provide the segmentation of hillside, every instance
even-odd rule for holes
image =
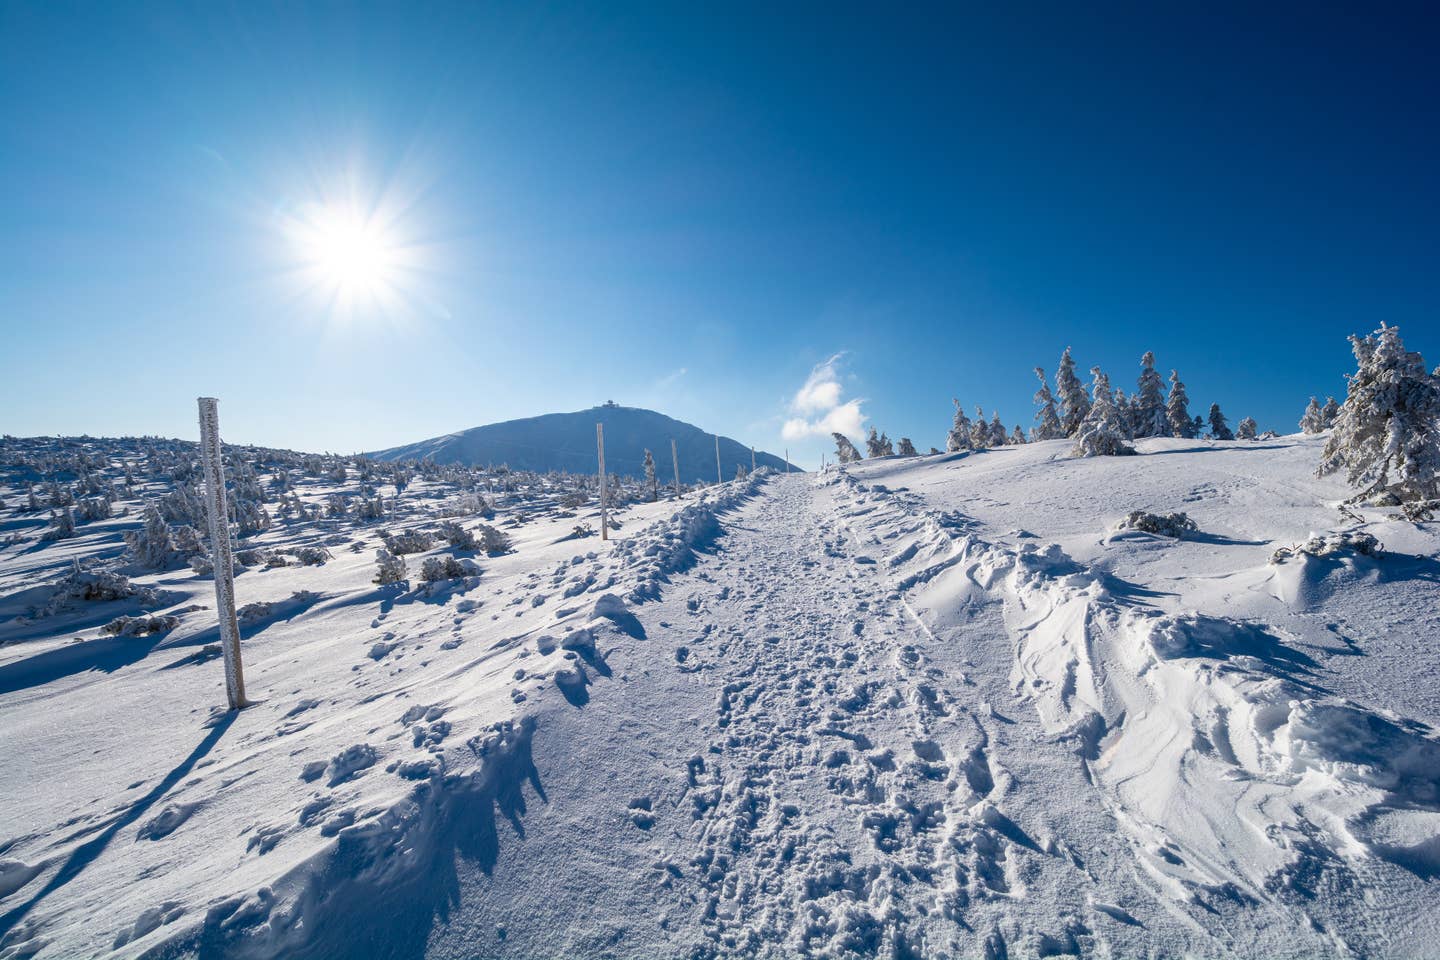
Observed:
[[[716,480],[715,435],[651,410],[604,404],[588,410],[551,414],[496,423],[373,453],[380,460],[430,459],[439,464],[506,465],[516,470],[597,473],[595,424],[604,423],[607,471],[634,476],[642,475],[645,449],[652,451],[662,483],[673,481],[670,441],[676,442],[682,483]],[[751,449],[730,438],[720,437],[720,469],[724,480],[732,479],[738,464],[750,469]],[[784,459],[756,450],[756,465],[784,471]]]
[[[6,956],[615,957],[1425,957],[1440,954],[1440,601],[1440,530],[1367,507],[1349,521],[1335,507],[1348,491],[1313,472],[1324,436],[1257,441],[1137,440],[1138,456],[1069,459],[1065,440],[957,454],[872,460],[813,475],[762,473],[672,500],[624,503],[610,542],[571,531],[597,519],[583,479],[522,475],[496,494],[488,522],[511,535],[513,550],[491,556],[434,543],[408,555],[410,580],[377,587],[372,552],[389,534],[430,532],[476,484],[473,474],[416,476],[385,520],[293,512],[240,545],[252,561],[236,578],[252,707],[226,715],[210,579],[183,566],[142,570],[119,553],[136,514],[82,524],[76,538],[43,543],[44,514],[27,510],[15,463],[0,468],[0,705],[8,784],[36,784],[0,806],[0,949]],[[141,477],[129,505],[166,494],[175,470],[156,456],[90,441],[58,441]],[[356,481],[320,462],[288,480],[304,504],[330,504]],[[73,558],[128,576],[134,595],[108,599],[74,590]],[[1185,512],[1196,526],[1178,539],[1125,526],[1130,511]],[[425,584],[414,574],[427,556],[474,559],[469,575]],[[177,618],[153,632],[106,634],[104,624],[138,615]]]

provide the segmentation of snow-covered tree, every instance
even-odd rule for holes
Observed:
[[[1163,378],[1155,368],[1154,352],[1148,351],[1141,357],[1142,370],[1138,380],[1138,388],[1135,400],[1135,438],[1168,436],[1171,432],[1167,415]]]
[[[836,445],[836,458],[839,463],[859,462],[862,458],[858,450],[850,440],[843,433],[835,432],[831,436]]]
[[[1327,401],[1320,412],[1324,430],[1332,428],[1335,424],[1340,411],[1340,405],[1333,396],[1328,396]]]
[[[990,446],[990,433],[988,425],[983,415],[983,409],[978,403],[975,409],[977,416],[971,427],[971,445],[974,449],[983,450]]]
[[[965,414],[963,408],[958,399],[951,399],[955,407],[955,412],[952,427],[947,438],[946,452],[954,452],[971,449],[971,431],[972,425],[969,419]]]
[[[1172,370],[1170,381],[1171,386],[1166,408],[1170,436],[1193,440],[1198,435],[1198,431],[1188,412],[1188,396],[1183,382],[1179,380],[1177,371]]]
[[[124,538],[137,563],[146,568],[159,569],[168,565],[173,554],[173,548],[168,525],[155,504],[150,502],[145,508],[142,527],[137,530],[126,532]]]
[[[395,555],[382,547],[376,551],[377,574],[374,582],[380,585],[388,585],[405,581],[407,574],[406,562],[402,556]]]
[[[1075,372],[1075,363],[1071,354],[1071,348],[1067,346],[1062,356],[1056,375],[1056,389],[1061,409],[1061,424],[1064,437],[1074,437],[1090,409],[1091,401]]]
[[[473,533],[463,527],[460,523],[448,519],[441,522],[438,529],[438,533],[441,539],[445,540],[452,548],[467,551],[477,550],[479,546]]]
[[[1300,429],[1304,434],[1313,435],[1321,433],[1327,426],[1324,420],[1322,409],[1316,398],[1312,396],[1299,423]]]
[[[491,525],[482,523],[477,528],[481,551],[490,555],[496,555],[509,552],[512,548],[512,540],[506,533]]]
[[[1016,424],[1007,442],[1012,445],[1021,445],[1027,442],[1025,435],[1020,425]]]
[[[1350,338],[1358,364],[1357,373],[1350,377],[1347,399],[1341,407],[1333,431],[1324,448],[1318,474],[1323,475],[1345,468],[1349,484],[1360,489],[1356,501],[1388,493],[1405,506],[1406,516],[1420,520],[1440,508],[1440,374],[1427,372],[1421,354],[1406,350],[1396,327],[1383,325],[1374,335]]]
[[[733,479],[737,480],[741,480],[745,479],[748,473],[747,469],[743,463],[737,463],[737,469]]]
[[[41,538],[48,541],[53,541],[71,538],[76,535],[76,521],[71,506],[67,505],[57,511],[51,510],[50,525]]]
[[[1093,380],[1091,407],[1081,424],[1071,451],[1071,456],[1084,457],[1122,455],[1134,454],[1134,450],[1126,445],[1124,429],[1114,402],[1114,395],[1107,375],[1097,366],[1091,369]]]
[[[872,426],[865,441],[867,449],[867,455],[872,458],[878,457],[883,455],[883,450],[879,434],[876,428]]]
[[[1135,439],[1135,427],[1132,412],[1132,402],[1122,389],[1116,387],[1113,398],[1118,420],[1122,426],[1127,439]]]
[[[658,483],[655,464],[651,451],[645,448],[643,465],[644,471],[645,481],[651,492],[651,501],[654,502],[658,500]]]
[[[1008,441],[1008,435],[1000,419],[997,411],[993,411],[991,420],[989,426],[989,431],[988,442],[990,447],[997,447],[1006,445]]]
[[[906,437],[901,437],[899,441],[898,452],[899,455],[909,457],[918,455],[916,450],[910,438]]]
[[[1033,397],[1038,409],[1035,416],[1036,424],[1031,435],[1033,440],[1047,440],[1058,439],[1064,436],[1063,427],[1058,415],[1054,398],[1047,383],[1043,369],[1037,366],[1034,371],[1040,383],[1040,388]]]
[[[892,442],[883,431],[880,436],[880,448],[883,456],[890,456],[894,455],[894,448]]]
[[[1246,416],[1237,425],[1235,433],[1235,439],[1240,440],[1253,440],[1257,439],[1258,429],[1258,424],[1252,417]]]
[[[1231,440],[1235,438],[1218,403],[1212,403],[1208,415],[1211,438],[1215,440]]]

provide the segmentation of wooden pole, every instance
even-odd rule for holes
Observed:
[[[597,423],[597,441],[600,489],[600,500],[602,531],[602,540],[608,540],[608,519],[606,478],[603,433],[603,423]]]
[[[785,450],[785,472],[788,474],[790,471],[790,462],[788,456],[788,447]]]
[[[756,468],[756,460],[755,449],[752,445],[751,449],[752,459],[752,468],[751,472],[753,473]]]
[[[678,468],[678,459],[675,439],[671,438],[670,442],[672,453],[672,463],[674,467],[674,479],[675,483],[674,490],[674,494],[677,499],[680,495],[680,476]]]
[[[235,604],[233,564],[221,445],[218,433],[217,398],[198,398],[202,466],[204,479],[219,630],[224,662],[227,697],[230,710],[239,710],[248,704],[245,692],[238,623]]]
[[[723,478],[721,468],[719,440],[718,435],[715,435],[715,447],[717,471],[717,483],[723,483]]]

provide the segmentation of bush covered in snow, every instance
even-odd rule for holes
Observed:
[[[169,527],[156,504],[152,503],[146,506],[143,518],[143,525],[140,529],[126,532],[124,538],[131,554],[140,566],[152,569],[162,569],[169,565],[174,555],[174,550]]]
[[[426,551],[432,548],[434,544],[433,536],[423,530],[413,529],[395,534],[388,531],[383,532],[382,536],[387,550],[396,555],[419,553]]]
[[[376,553],[377,575],[373,581],[380,585],[387,585],[405,581],[407,574],[406,564],[402,556],[395,555],[386,549],[378,549]]]
[[[473,533],[452,520],[444,520],[438,528],[439,537],[448,543],[452,548],[469,551],[479,550],[479,545]]]
[[[1354,530],[1312,535],[1306,540],[1290,547],[1283,547],[1276,550],[1271,559],[1272,563],[1280,563],[1303,556],[1326,557],[1344,554],[1376,556],[1382,552],[1383,546],[1374,536],[1363,531]]]
[[[1138,510],[1132,512],[1117,525],[1119,530],[1132,530],[1179,539],[1183,539],[1188,534],[1197,531],[1198,525],[1183,512],[1161,515]]]
[[[122,616],[110,621],[101,629],[105,635],[135,637],[168,632],[179,626],[179,618],[172,615],[153,617],[145,616],[134,617]]]
[[[504,532],[488,524],[481,524],[476,528],[479,535],[479,543],[481,551],[491,555],[504,554],[512,549],[511,538]]]
[[[473,560],[446,555],[427,558],[422,564],[420,576],[423,581],[432,582],[457,579],[480,575],[480,567]]]

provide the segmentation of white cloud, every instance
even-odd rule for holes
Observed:
[[[785,440],[798,440],[810,437],[827,437],[832,433],[838,432],[853,437],[862,436],[865,417],[861,408],[862,400],[857,398],[842,402],[843,389],[838,372],[844,353],[837,353],[814,367],[804,383],[795,394],[790,403],[791,417],[784,422],[781,433]]]
[[[663,390],[673,385],[686,375],[687,368],[681,367],[662,377],[654,383],[653,389],[658,390]]]

